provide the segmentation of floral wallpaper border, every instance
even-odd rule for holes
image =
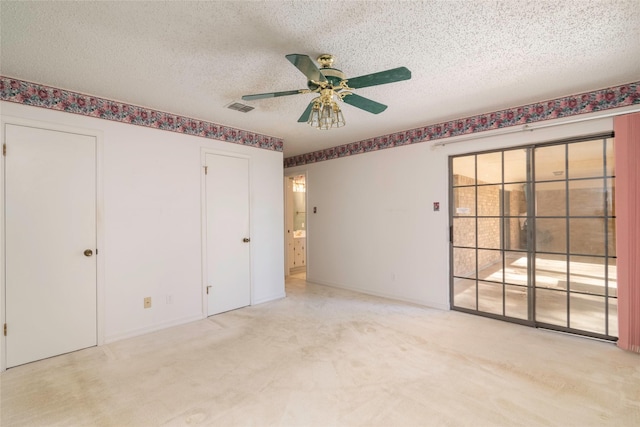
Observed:
[[[0,100],[66,112],[97,118],[148,127],[228,142],[253,147],[282,152],[283,148],[283,140],[279,138],[268,136],[200,120],[190,118],[106,99],[82,94],[12,78],[0,76]]]
[[[640,81],[627,84],[527,105],[427,126],[377,137],[291,157],[284,158],[284,167],[286,168],[328,160],[390,148],[463,135],[527,124],[548,120],[623,107],[640,103]]]

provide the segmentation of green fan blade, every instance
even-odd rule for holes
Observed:
[[[378,114],[386,110],[387,106],[374,101],[352,93],[353,94],[347,95],[343,98],[344,102],[351,105],[369,112],[374,114]]]
[[[285,57],[309,79],[317,82],[324,82],[328,81],[308,55],[296,54],[290,54]]]
[[[242,96],[242,100],[252,100],[269,98],[285,96],[298,94],[307,92],[303,89],[298,90],[287,91],[268,93],[258,94],[246,95]]]
[[[298,122],[307,122],[311,113],[315,100],[308,105],[308,106],[298,120]]]
[[[392,69],[376,73],[370,74],[348,79],[347,82],[348,86],[355,89],[360,88],[391,83],[404,80],[407,80],[411,78],[411,72],[405,67],[400,67],[398,68]]]

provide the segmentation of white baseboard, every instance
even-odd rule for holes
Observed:
[[[277,300],[282,299],[286,297],[286,294],[287,293],[283,292],[274,296],[265,297],[258,300],[254,300],[251,305],[256,305]]]
[[[307,277],[306,282],[312,283],[351,291],[395,300],[441,310],[449,311],[450,309],[449,305],[431,301],[426,301],[404,297],[393,294],[382,292],[373,291],[359,287],[340,284],[315,279],[311,277]]]
[[[142,335],[153,332],[188,323],[206,318],[201,314],[194,315],[171,320],[148,326],[119,333],[111,335],[105,336],[105,344],[111,343],[117,341]]]

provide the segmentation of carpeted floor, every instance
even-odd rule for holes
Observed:
[[[248,426],[640,426],[640,355],[622,351],[612,344],[545,331],[455,312],[435,310],[307,283],[302,279],[289,278],[285,299],[223,314],[178,327],[17,367],[1,373],[1,426],[71,425],[76,426],[183,426],[187,425]]]

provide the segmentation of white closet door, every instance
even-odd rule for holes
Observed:
[[[7,152],[5,159],[6,279],[7,366],[10,367],[92,346],[97,345],[96,290],[96,137],[10,124],[5,129]]]
[[[208,316],[247,306],[251,303],[250,265],[249,188],[249,160],[245,158],[210,154],[206,154],[207,171],[206,180],[207,247]]]

